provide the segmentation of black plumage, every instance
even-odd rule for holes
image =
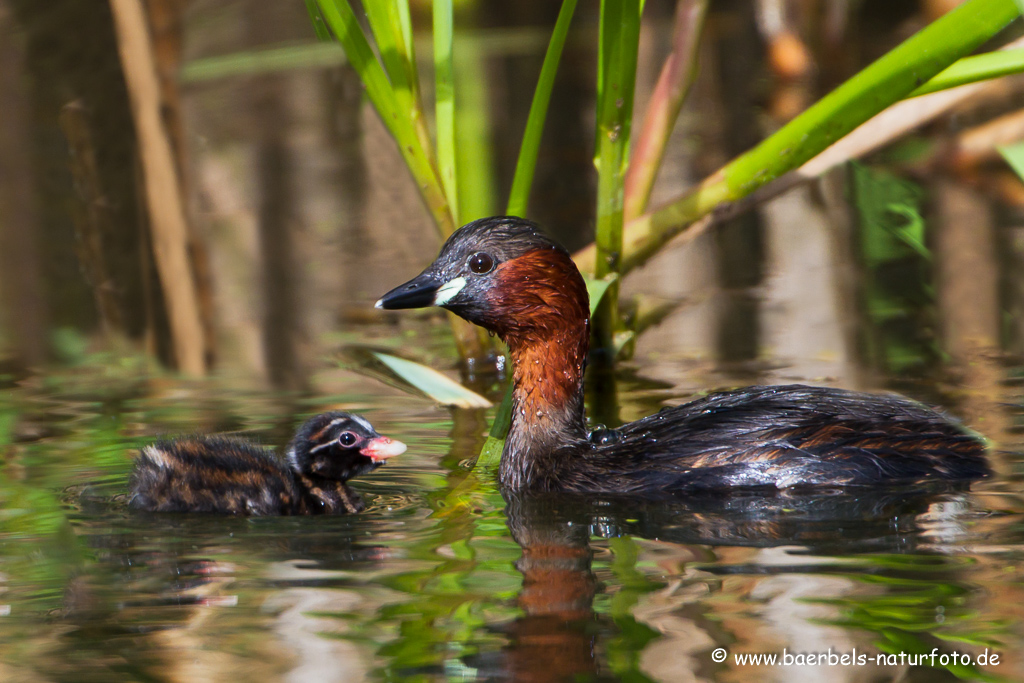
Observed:
[[[802,385],[756,386],[716,394],[665,410],[601,434],[601,443],[573,441],[538,457],[533,488],[548,490],[564,489],[625,493],[653,489],[672,491],[768,486],[775,487],[897,485],[942,480],[971,480],[988,474],[983,441],[940,413],[899,396],[871,394]]]
[[[315,416],[304,423],[287,449],[285,461],[267,449],[242,439],[213,436],[199,436],[160,441],[142,449],[130,482],[129,506],[134,509],[156,512],[201,512],[246,515],[283,515],[349,513],[361,511],[364,507],[362,500],[346,483],[348,479],[377,468],[387,459],[404,451],[404,444],[378,434],[366,420],[344,412],[330,412]]]

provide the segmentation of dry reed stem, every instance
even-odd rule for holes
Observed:
[[[103,330],[108,335],[124,332],[116,288],[106,265],[103,234],[110,232],[110,203],[103,190],[97,165],[94,143],[85,118],[84,106],[80,100],[75,100],[63,107],[59,116],[59,123],[69,145],[69,163],[79,205],[75,213],[76,249],[85,278],[92,289]]]
[[[673,38],[673,49],[666,59],[648,104],[640,134],[637,138],[624,181],[624,218],[628,221],[643,213],[646,209],[663,156],[680,110],[696,74],[697,52],[707,7],[707,0],[679,0],[676,11]]]
[[[121,60],[135,124],[150,220],[154,255],[167,307],[173,345],[179,370],[189,375],[202,375],[205,371],[203,334],[192,271],[188,258],[188,227],[169,135],[161,116],[161,90],[144,8],[140,0],[110,0]]]

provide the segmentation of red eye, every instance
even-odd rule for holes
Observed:
[[[483,274],[492,270],[494,264],[491,256],[484,252],[479,252],[472,255],[468,262],[469,267],[472,272],[478,274]]]
[[[354,433],[350,432],[343,432],[338,438],[339,443],[343,446],[347,447],[351,446],[358,442],[358,437]]]

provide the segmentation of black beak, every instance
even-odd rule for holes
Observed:
[[[399,309],[421,308],[434,305],[435,295],[443,284],[428,273],[424,273],[387,293],[376,302],[375,307],[388,310]]]

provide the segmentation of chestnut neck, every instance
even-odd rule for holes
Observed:
[[[589,304],[585,283],[567,253],[548,248],[535,250],[499,266],[496,286],[489,297],[488,308],[493,312],[492,327],[509,347],[513,376],[513,397],[511,421],[501,460],[499,478],[503,485],[516,489],[526,487],[545,470],[538,461],[564,445],[586,440],[583,394],[583,378],[589,342]]]

